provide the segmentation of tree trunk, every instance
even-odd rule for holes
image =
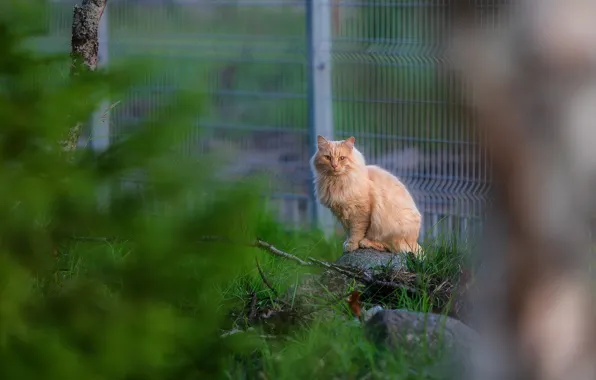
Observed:
[[[456,26],[450,45],[450,62],[463,77],[473,110],[470,120],[476,120],[485,137],[482,144],[489,153],[494,198],[491,213],[487,216],[484,243],[477,248],[483,262],[477,277],[480,288],[474,307],[478,312],[476,322],[483,341],[477,348],[479,370],[471,374],[473,379],[582,380],[596,379],[596,312],[591,269],[593,261],[593,244],[589,235],[590,222],[596,218],[596,200],[593,189],[596,182],[595,128],[596,60],[593,54],[596,43],[595,2],[583,0],[555,1],[491,1],[493,7],[487,7],[484,0],[460,0],[446,13],[453,17],[445,24]],[[496,20],[489,26],[485,20]]]
[[[107,0],[83,0],[81,5],[75,5],[73,12],[72,37],[71,44],[71,55],[72,61],[70,75],[77,75],[83,70],[87,70],[92,71],[96,70],[98,62],[98,51],[99,43],[98,38],[100,21],[107,4]],[[72,152],[76,149],[81,132],[83,122],[77,121],[74,126],[70,127],[64,138],[60,143],[65,152]]]

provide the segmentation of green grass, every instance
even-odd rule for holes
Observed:
[[[226,359],[224,378],[235,379],[288,379],[317,378],[358,379],[362,378],[385,379],[441,379],[443,375],[436,372],[435,364],[442,358],[442,352],[429,352],[425,346],[416,351],[399,349],[390,351],[377,347],[363,337],[363,331],[350,314],[346,302],[340,300],[328,307],[336,315],[331,320],[327,317],[289,325],[282,334],[274,335],[263,325],[253,324],[254,330],[224,338],[241,345],[243,349]],[[59,269],[55,274],[55,283],[38,285],[47,297],[72,281],[87,278],[103,279],[107,297],[119,297],[118,289],[124,278],[105,278],[112,268],[122,265],[134,251],[126,242],[112,243],[89,241],[79,241],[60,255]],[[221,309],[230,311],[223,324],[221,332],[235,328],[244,329],[251,327],[245,318],[253,293],[258,299],[258,309],[276,308],[281,309],[287,306],[278,303],[278,298],[262,281],[254,264],[244,265],[228,282],[218,285],[219,303],[208,306],[214,310]],[[341,240],[336,238],[326,240],[317,231],[287,232],[263,214],[256,229],[257,235],[280,248],[301,258],[314,257],[331,261],[341,255]],[[455,246],[433,246],[429,244],[426,248],[427,256],[425,260],[411,259],[407,266],[425,281],[456,280],[464,258]],[[257,259],[271,285],[279,294],[283,294],[296,285],[302,274],[320,272],[317,268],[306,268],[254,248],[247,248],[245,253]],[[369,296],[369,300],[388,308],[403,308],[414,311],[431,312],[437,305],[430,294],[422,293],[414,296],[398,291],[380,298]],[[188,289],[176,297],[178,308],[191,319],[202,303],[196,302],[200,289]],[[364,306],[369,308],[373,304],[365,301]],[[212,243],[224,246],[228,243]],[[420,289],[426,288],[421,282]]]
[[[435,366],[445,353],[430,351],[424,345],[418,350],[388,350],[378,347],[364,338],[362,328],[352,317],[345,301],[341,300],[328,306],[335,316],[331,319],[325,317],[298,323],[291,323],[279,334],[273,335],[266,325],[253,324],[254,330],[225,338],[244,348],[225,359],[224,379],[288,379],[317,378],[358,379],[362,378],[383,379],[442,379],[444,374],[438,373]],[[253,294],[257,297],[259,310],[273,309],[282,310],[288,306],[279,303],[278,298],[297,284],[303,274],[321,272],[318,268],[306,268],[255,248],[246,248],[245,253],[257,259],[267,279],[279,295],[274,294],[263,282],[253,261],[249,260],[230,280],[217,286],[218,302],[208,307],[227,311],[220,333],[236,328],[243,329],[251,327],[246,316]],[[58,292],[67,284],[85,278],[103,279],[106,297],[119,297],[119,288],[126,279],[105,277],[114,268],[126,262],[130,256],[134,256],[134,249],[126,242],[112,243],[92,241],[79,241],[61,253],[54,283],[38,285],[46,297]],[[332,261],[341,255],[341,238],[325,239],[319,231],[287,231],[263,213],[256,221],[255,234],[285,251],[302,258],[312,257]],[[408,269],[422,278],[418,288],[425,289],[428,281],[456,280],[466,255],[453,243],[446,247],[441,241],[426,242],[426,259],[409,259]],[[368,308],[374,304],[379,304],[386,308],[402,308],[413,311],[432,312],[438,305],[432,295],[424,292],[414,295],[398,291],[380,296],[365,293],[364,306]],[[177,307],[190,318],[204,305],[197,301],[201,289],[187,289],[176,297]],[[214,243],[217,249],[225,249],[228,243]],[[184,272],[193,272],[191,267]],[[200,267],[195,274],[200,276]]]
[[[345,300],[339,299],[336,303],[326,306],[333,311],[334,318],[323,317],[303,323],[295,323],[282,337],[259,339],[259,335],[268,333],[267,326],[257,326],[254,335],[261,346],[247,354],[231,359],[229,378],[236,379],[266,378],[271,379],[331,378],[362,378],[369,373],[374,378],[405,378],[412,379],[443,378],[438,374],[431,375],[434,366],[441,358],[441,352],[427,352],[425,347],[420,347],[420,352],[402,351],[385,351],[363,338],[362,328],[354,322]],[[277,303],[277,297],[262,281],[254,266],[238,276],[226,287],[221,290],[223,301],[236,312],[236,328],[246,328],[245,320],[237,317],[249,308],[252,295],[256,294],[259,309],[282,309],[287,306]],[[426,260],[409,259],[409,270],[419,275],[420,281],[416,288],[426,289],[427,283],[448,280],[456,283],[466,257],[453,246],[435,246],[428,244]],[[340,239],[324,240],[317,232],[281,232],[274,228],[260,233],[279,248],[302,258],[310,256],[331,261],[341,255],[341,243]],[[434,312],[437,308],[446,306],[444,302],[425,292],[414,295],[401,291],[382,294],[368,294],[365,288],[363,305],[367,308],[377,304],[387,308],[426,312]],[[280,294],[290,291],[304,273],[320,271],[316,268],[307,270],[289,261],[255,250],[262,269],[274,289]]]
[[[391,351],[379,349],[363,338],[361,328],[355,324],[348,324],[342,319],[316,322],[309,329],[295,334],[286,341],[261,341],[264,347],[255,354],[235,358],[232,362],[228,377],[232,379],[264,378],[269,379],[301,379],[305,378],[324,379],[359,379],[363,378],[384,379],[428,379],[434,362],[440,358],[431,357],[422,349],[417,352],[402,350]]]

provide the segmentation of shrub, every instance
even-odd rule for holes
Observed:
[[[258,198],[248,184],[228,188],[214,180],[207,161],[194,162],[178,149],[200,104],[195,94],[177,94],[170,105],[127,137],[102,152],[79,150],[72,161],[66,159],[56,144],[74,121],[88,119],[99,100],[107,96],[116,100],[139,76],[139,64],[72,77],[57,78],[50,67],[68,68],[68,57],[37,54],[29,48],[41,24],[35,1],[19,2],[3,3],[0,21],[0,76],[1,86],[0,175],[0,366],[6,379],[64,379],[216,378],[227,355],[237,349],[227,340],[219,340],[219,327],[225,312],[220,306],[217,286],[230,280],[250,257],[245,247],[200,243],[201,235],[255,236],[252,232]],[[123,176],[133,172],[142,174],[143,186],[132,188],[121,185]]]

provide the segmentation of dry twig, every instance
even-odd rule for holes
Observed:
[[[255,262],[260,276],[263,282],[274,294],[276,297],[278,294],[278,292],[273,287],[267,279],[260,266],[257,258],[255,256]]]
[[[250,320],[254,320],[257,314],[257,306],[258,298],[256,292],[253,292],[251,296],[251,300],[250,309],[248,316],[249,321]]]
[[[307,266],[312,264],[303,260],[294,255],[292,255],[279,249],[275,247],[271,244],[262,240],[257,238],[255,242],[251,245],[260,248],[274,255],[287,259],[294,261],[302,265]]]

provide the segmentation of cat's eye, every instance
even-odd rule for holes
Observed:
[[[332,158],[328,155],[323,156],[328,160],[330,161],[331,159]]]
[[[341,157],[338,159],[343,160],[347,157],[343,156],[339,156]]]

